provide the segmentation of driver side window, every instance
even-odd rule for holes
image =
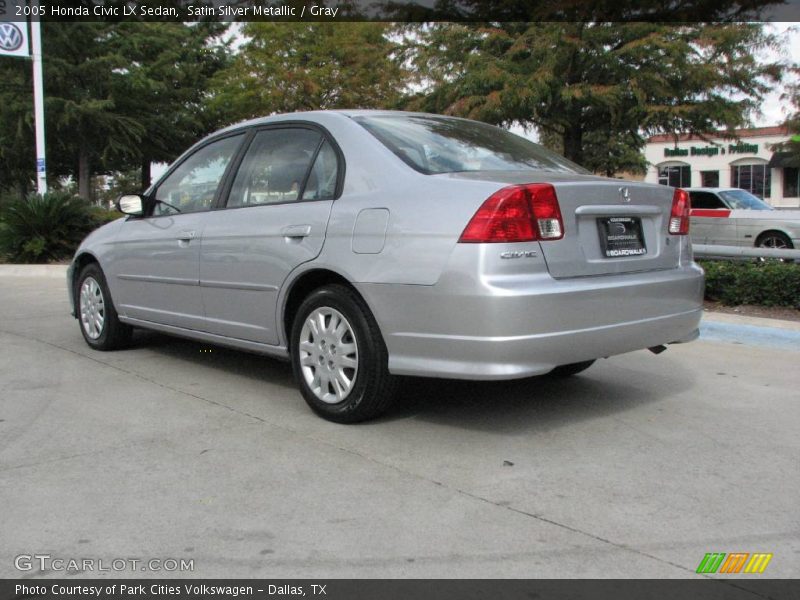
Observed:
[[[161,183],[155,194],[156,201],[152,214],[154,216],[205,211],[211,209],[219,186],[228,165],[238,148],[243,138],[243,133],[216,141],[204,146],[184,161]]]

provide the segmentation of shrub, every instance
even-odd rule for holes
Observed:
[[[0,211],[0,251],[10,262],[27,262],[40,263],[61,260],[71,257],[78,245],[89,232],[110,219],[106,210],[90,207],[83,199],[65,192],[52,192],[44,195],[33,195],[25,200],[16,200],[4,205]],[[115,219],[118,213],[110,213]]]
[[[707,300],[718,301],[726,305],[740,305],[744,304],[800,308],[800,264],[767,261],[762,263],[723,261],[702,261],[702,265],[706,272],[706,287],[705,296]]]

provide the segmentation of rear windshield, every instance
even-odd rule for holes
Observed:
[[[433,116],[359,116],[354,119],[365,128],[407,164],[420,172],[431,174],[471,171],[513,171],[533,169],[571,173],[588,173],[585,169],[535,143],[497,127],[470,120]]]

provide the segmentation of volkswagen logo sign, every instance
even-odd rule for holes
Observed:
[[[21,32],[17,26],[12,23],[5,22],[7,23],[0,23],[0,50],[11,52],[18,50],[22,45],[24,40]]]
[[[623,187],[619,187],[619,192],[621,199],[625,202],[629,202],[631,201],[629,188],[625,186],[621,186]]]

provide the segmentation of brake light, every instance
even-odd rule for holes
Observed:
[[[673,235],[687,235],[689,231],[690,199],[689,193],[685,190],[681,189],[675,189],[673,196],[671,211],[668,228],[669,233]]]
[[[488,243],[538,241],[562,239],[564,231],[563,221],[554,187],[550,184],[539,183],[511,186],[501,189],[488,198],[477,211],[465,228],[459,240],[463,243]]]

